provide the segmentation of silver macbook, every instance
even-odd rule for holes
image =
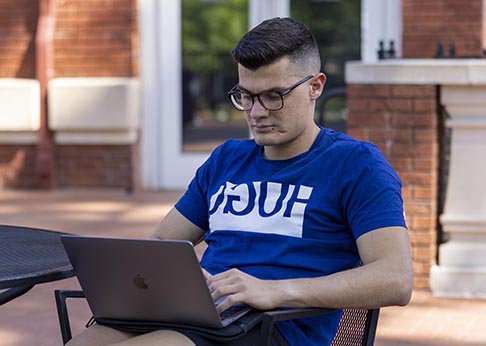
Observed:
[[[221,328],[231,323],[249,311],[249,307],[229,309],[222,314],[229,316],[222,317],[218,314],[191,242],[183,241],[173,241],[150,239],[133,239],[69,236],[62,236],[62,241],[94,317],[124,320],[145,321],[157,321],[188,324],[214,328]],[[228,314],[228,310],[235,310],[234,313]]]

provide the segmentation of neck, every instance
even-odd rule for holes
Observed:
[[[290,159],[308,151],[312,146],[318,135],[321,129],[315,124],[310,128],[308,129],[297,138],[292,141],[288,143],[276,146],[263,146],[262,153],[264,158],[270,160],[283,160]]]

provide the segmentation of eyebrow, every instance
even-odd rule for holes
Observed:
[[[276,92],[274,91],[280,92],[284,90],[286,90],[286,88],[282,87],[274,87],[267,89],[264,90],[258,93],[254,93],[247,89],[243,87],[239,84],[237,84],[237,88],[241,90],[239,91],[243,91],[253,95],[259,94],[265,92]]]

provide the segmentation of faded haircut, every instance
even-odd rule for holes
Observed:
[[[295,74],[315,74],[319,72],[321,67],[321,63],[318,48],[314,37],[312,33],[303,23],[291,18],[282,18],[278,17],[264,21],[243,36],[231,53],[236,61],[247,69],[254,70],[272,63],[283,57],[288,57],[295,68]]]

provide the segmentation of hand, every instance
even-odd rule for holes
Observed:
[[[217,305],[218,312],[221,312],[237,303],[243,302],[257,309],[264,310],[269,310],[278,306],[280,292],[277,281],[265,280],[261,280],[235,269],[232,269],[216,275],[210,275],[207,271],[203,270],[206,280],[214,301],[216,301],[222,297],[225,297],[223,301]]]

